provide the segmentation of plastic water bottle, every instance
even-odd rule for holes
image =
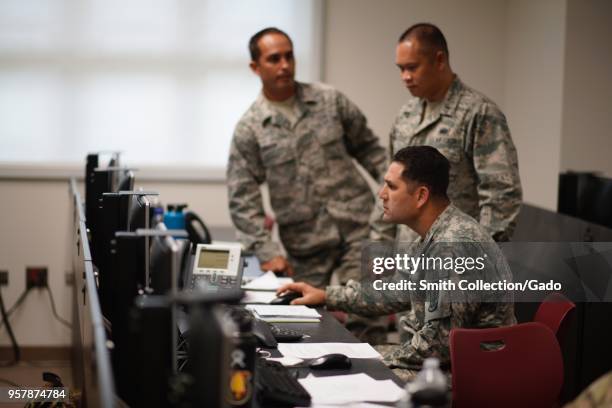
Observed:
[[[182,210],[188,206],[185,204],[168,204],[167,208],[168,210],[164,216],[164,223],[168,229],[185,229],[185,216]]]
[[[164,207],[160,200],[158,196],[152,196],[149,198],[150,204],[150,209],[151,213],[150,218],[151,223],[150,224],[150,228],[155,228],[156,225],[163,222],[164,214]]]
[[[163,207],[154,207],[152,208],[153,212],[151,228],[155,228],[156,225],[163,222],[164,220],[164,211]]]
[[[436,358],[429,358],[424,361],[422,369],[414,380],[406,385],[406,395],[398,402],[398,407],[407,408],[418,408],[432,407],[440,408],[449,406],[448,401],[448,394],[446,377],[439,367],[439,360]]]

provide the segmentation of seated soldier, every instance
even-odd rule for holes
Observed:
[[[293,291],[301,293],[302,297],[293,300],[292,304],[316,305],[325,304],[329,310],[339,310],[368,316],[381,315],[410,310],[398,325],[403,344],[377,346],[385,362],[402,379],[410,382],[426,357],[438,357],[442,367],[449,367],[449,334],[451,329],[459,327],[477,328],[494,327],[516,324],[513,305],[507,291],[491,298],[489,293],[475,291],[447,290],[416,290],[380,290],[380,281],[376,285],[351,280],[344,286],[329,286],[324,290],[299,282],[283,285],[277,292]],[[451,204],[446,194],[449,181],[449,162],[438,150],[429,146],[411,146],[399,150],[394,156],[385,176],[385,183],[378,195],[384,205],[384,221],[407,225],[421,236],[414,244],[419,258],[457,259],[484,253],[485,268],[450,272],[443,276],[444,271],[419,270],[407,272],[398,268],[392,277],[382,280],[386,282],[397,282],[408,279],[412,281],[425,278],[434,283],[443,278],[456,283],[460,280],[512,281],[510,270],[501,252],[485,228]]]

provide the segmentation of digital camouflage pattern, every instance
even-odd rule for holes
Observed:
[[[271,240],[270,232],[264,228],[264,210],[259,186],[267,181],[272,206],[278,223],[281,240],[290,257],[298,259],[311,257],[324,250],[346,244],[347,239],[357,242],[367,237],[368,221],[374,202],[372,191],[353,163],[354,158],[379,182],[386,169],[386,152],[367,125],[365,116],[341,93],[326,85],[296,83],[296,96],[297,122],[292,126],[286,118],[275,110],[260,96],[243,116],[236,127],[231,145],[227,173],[230,215],[239,233],[239,238],[248,250],[253,250],[262,262],[282,254],[279,246]]]
[[[507,241],[512,235],[520,209],[522,192],[519,175],[517,155],[505,117],[495,103],[480,93],[465,85],[456,77],[435,115],[424,115],[425,101],[419,98],[411,98],[401,109],[393,125],[390,136],[390,150],[391,156],[403,147],[418,145],[429,145],[438,149],[450,162],[450,169],[448,195],[454,205],[480,222],[496,241]],[[418,236],[407,227],[402,226],[397,238],[402,241],[414,241]],[[379,235],[384,236],[392,235],[391,227],[380,224],[375,228],[381,231]]]
[[[442,367],[450,365],[449,345],[449,333],[452,328],[479,328],[504,326],[516,323],[512,302],[482,302],[471,299],[461,302],[444,301],[445,295],[444,290],[437,293],[428,292],[426,297],[415,296],[415,292],[407,291],[376,290],[366,282],[350,281],[345,287],[331,286],[326,289],[326,303],[329,309],[341,310],[368,316],[381,315],[410,310],[402,316],[398,324],[402,344],[384,349],[384,362],[391,367],[412,370],[419,369],[425,357],[439,357]],[[445,210],[435,221],[425,237],[416,242],[418,253],[428,257],[465,256],[466,254],[448,252],[449,245],[439,246],[435,243],[462,243],[453,247],[457,251],[466,246],[480,246],[482,253],[488,253],[493,248],[499,249],[483,226],[451,204]],[[497,278],[512,280],[510,269],[503,257],[492,253],[493,267],[484,269],[484,279],[493,280],[491,274]],[[412,278],[398,271],[391,280],[408,279]],[[461,276],[451,272],[450,279],[470,279],[467,272]]]

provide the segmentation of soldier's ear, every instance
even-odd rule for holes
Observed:
[[[249,64],[250,69],[256,74],[259,75],[259,66],[257,62],[255,61],[251,61]]]
[[[422,185],[417,188],[417,207],[420,208],[426,204],[429,199],[430,195],[429,187]]]
[[[434,59],[436,63],[437,66],[442,70],[448,63],[446,56],[446,55],[443,51],[439,50],[435,53]]]

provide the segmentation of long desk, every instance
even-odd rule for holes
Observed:
[[[357,343],[360,341],[352,335],[332,314],[322,309],[317,309],[322,316],[320,323],[274,323],[279,326],[300,331],[310,336],[303,339],[301,342],[308,343],[338,342],[349,343]],[[377,380],[383,380],[390,379],[402,387],[404,384],[392,371],[379,360],[373,359],[360,359],[352,358],[352,367],[348,370],[311,370],[307,368],[299,368],[299,378],[303,378],[310,373],[316,377],[364,373]],[[273,357],[279,357],[282,355],[275,349],[265,349],[271,353]]]

